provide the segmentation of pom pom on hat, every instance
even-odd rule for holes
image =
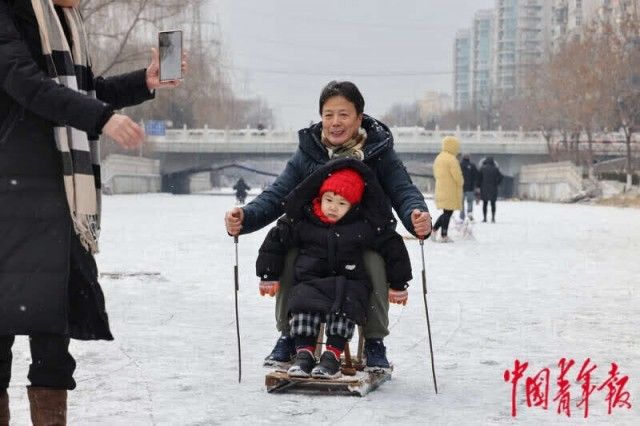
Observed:
[[[345,168],[332,172],[325,180],[321,186],[319,192],[320,197],[326,192],[333,192],[343,197],[352,204],[358,203],[361,201],[364,191],[364,181],[360,174],[354,170],[349,168]]]

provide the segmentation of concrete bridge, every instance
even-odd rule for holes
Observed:
[[[240,130],[186,129],[168,130],[161,136],[148,136],[147,143],[160,161],[160,171],[163,177],[163,190],[178,193],[188,192],[190,176],[199,173],[210,172],[213,185],[225,186],[241,175],[258,185],[265,185],[282,171],[288,158],[295,152],[298,142],[296,131],[244,129]],[[477,162],[488,156],[493,156],[507,177],[515,177],[523,165],[534,164],[549,161],[547,142],[539,132],[497,131],[428,130],[416,128],[392,128],[396,151],[405,164],[412,177],[428,187],[432,163],[441,148],[441,140],[448,135],[455,135],[461,140],[462,152],[470,154],[472,161]],[[594,149],[598,155],[617,156],[623,152],[623,144],[617,139],[613,142],[595,144]]]

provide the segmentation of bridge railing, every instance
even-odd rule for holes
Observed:
[[[211,129],[207,128],[195,129],[183,128],[185,129],[167,129],[164,136],[147,136],[150,141],[174,142],[178,143],[182,142],[189,143],[205,141],[212,143],[240,142],[255,143],[261,140],[266,140],[278,142],[292,142],[297,140],[297,132],[289,130],[270,130],[248,129]]]
[[[162,136],[152,135],[147,136],[150,141],[183,143],[189,143],[205,141],[212,143],[218,142],[223,143],[229,142],[240,143],[255,143],[265,139],[271,142],[295,143],[297,139],[297,131],[289,130],[266,129],[262,130],[249,128],[245,129],[210,129],[205,127],[200,129],[167,129]],[[499,130],[494,131],[478,130],[471,131],[455,130],[428,130],[418,127],[392,127],[392,132],[397,143],[410,142],[422,142],[426,140],[439,141],[446,136],[454,135],[460,138],[465,142],[479,141],[484,143],[491,142],[500,143],[518,141],[534,141],[545,142],[540,132],[503,131]]]
[[[426,139],[439,141],[446,136],[455,136],[466,142],[480,141],[484,143],[489,142],[510,142],[514,140],[522,141],[524,140],[545,142],[541,132],[508,131],[498,130],[462,130],[458,129],[452,130],[429,130],[418,127],[391,127],[394,138],[400,142],[405,141],[422,141]]]
[[[259,144],[263,142],[285,144],[297,144],[297,131],[273,129],[211,129],[206,127],[198,129],[185,128],[181,129],[167,129],[164,136],[147,135],[148,141],[164,144],[232,143],[237,144]],[[396,144],[427,143],[439,143],[445,136],[452,135],[459,137],[464,144],[500,145],[509,144],[536,146],[547,144],[541,132],[536,132],[492,130],[428,130],[418,127],[391,127]],[[594,148],[598,151],[608,152],[620,149],[624,146],[624,134],[617,132],[605,132],[593,134]],[[635,135],[634,145],[640,144],[640,135]],[[580,140],[581,147],[586,147],[587,140]],[[556,145],[558,138],[553,138]]]

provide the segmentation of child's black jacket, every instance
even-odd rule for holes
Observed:
[[[293,190],[285,199],[285,214],[269,232],[260,249],[256,265],[257,274],[263,281],[278,281],[283,269],[284,260],[289,249],[298,247],[298,255],[295,262],[293,287],[288,302],[289,312],[338,313],[346,316],[361,325],[365,322],[366,308],[371,290],[370,280],[364,268],[363,255],[365,250],[374,250],[381,254],[385,262],[387,280],[392,288],[399,290],[405,289],[412,278],[410,261],[402,238],[394,229],[396,221],[385,204],[384,193],[368,166],[359,161],[351,159],[341,159],[329,163],[312,174]],[[325,224],[314,215],[311,207],[322,183],[331,172],[346,167],[352,168],[360,173],[365,182],[365,189],[361,203],[354,205],[342,219],[334,224]]]

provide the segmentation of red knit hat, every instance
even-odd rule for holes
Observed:
[[[344,168],[333,172],[327,177],[321,186],[319,192],[319,198],[326,192],[333,192],[343,197],[352,204],[360,202],[364,192],[364,180],[358,172],[350,168]]]

